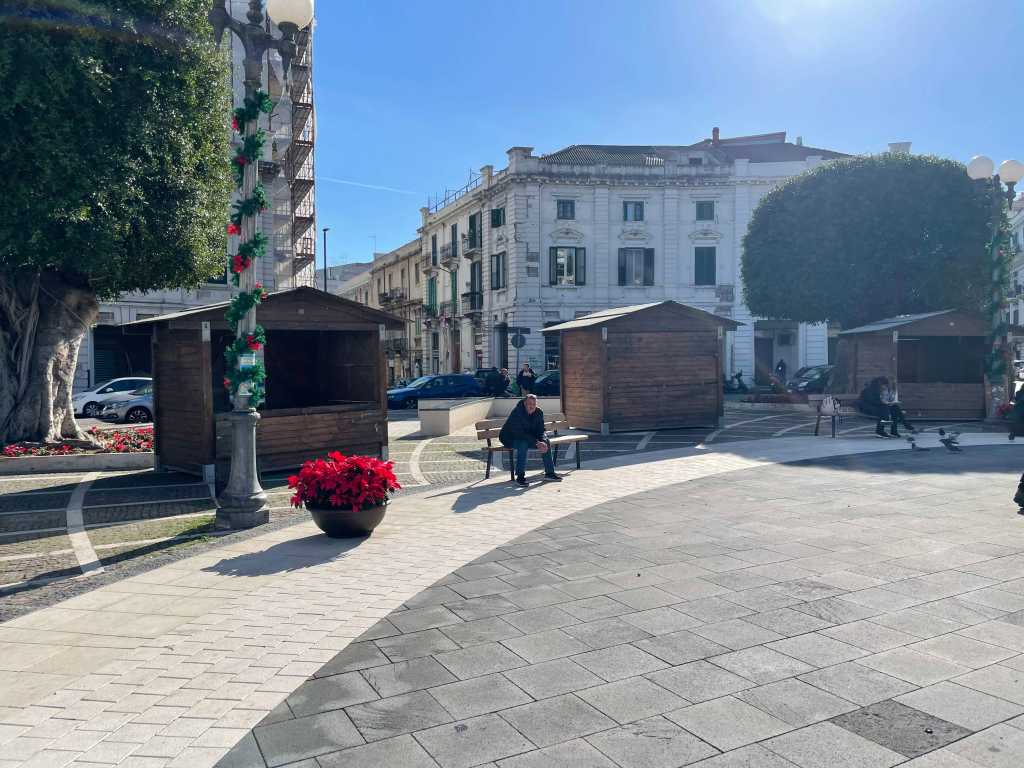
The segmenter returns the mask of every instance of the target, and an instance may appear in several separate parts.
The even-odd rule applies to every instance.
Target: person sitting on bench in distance
[[[543,411],[539,408],[536,395],[529,394],[515,406],[499,433],[499,441],[514,452],[516,483],[521,486],[528,486],[525,475],[528,450],[532,448],[537,450],[541,453],[544,464],[546,480],[558,481],[562,478],[556,474],[549,444],[545,436]]]
[[[901,422],[910,432],[916,432],[915,428],[907,421],[887,378],[883,376],[871,380],[861,393],[855,405],[861,413],[878,419],[875,432],[879,437],[888,437],[885,432],[883,422],[887,419],[891,420],[890,436],[899,438],[898,426]]]

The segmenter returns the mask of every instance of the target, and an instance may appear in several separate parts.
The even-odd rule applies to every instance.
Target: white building
[[[264,73],[264,88],[275,102],[274,111],[261,122],[268,135],[264,157],[259,164],[260,178],[270,198],[270,206],[261,219],[261,230],[269,239],[267,254],[256,262],[257,280],[272,291],[313,284],[316,251],[314,158],[315,130],[312,85],[312,39],[308,29],[298,34],[296,55],[291,66],[291,83],[286,97],[280,59],[276,51],[268,54],[270,65]],[[117,301],[100,303],[97,325],[87,334],[81,346],[75,377],[76,390],[115,376],[151,373],[149,330],[121,328],[122,324],[183,309],[229,300],[235,289],[227,279],[227,252],[224,274],[195,290],[169,290],[123,294]],[[228,32],[222,43],[230,48],[235,105],[241,104],[244,94],[242,45]],[[249,4],[233,2],[228,5],[235,16],[243,17]],[[237,238],[230,238],[229,251],[237,246]]]
[[[715,128],[712,137],[688,146],[629,146],[575,145],[538,157],[529,146],[508,149],[508,167],[496,173],[487,165],[466,187],[421,210],[423,262],[428,329],[425,356],[440,373],[491,365],[511,367],[528,360],[536,369],[558,366],[557,339],[544,340],[541,328],[604,308],[673,299],[744,323],[727,341],[726,372],[743,371],[749,384],[756,367],[760,379],[782,358],[790,371],[828,361],[828,332],[825,326],[753,318],[743,302],[739,279],[742,243],[755,205],[778,183],[842,153],[787,142],[785,132],[723,139]],[[512,340],[526,343],[518,350]]]

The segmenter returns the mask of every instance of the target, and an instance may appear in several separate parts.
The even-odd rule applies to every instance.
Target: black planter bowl
[[[385,516],[387,501],[379,504],[363,506],[358,512],[354,511],[350,507],[344,508],[311,506],[305,505],[315,523],[328,537],[337,538],[346,538],[368,536],[378,526]]]

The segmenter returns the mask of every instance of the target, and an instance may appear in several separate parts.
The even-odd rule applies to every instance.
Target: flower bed
[[[98,443],[98,447],[85,441],[71,440],[56,444],[26,443],[13,443],[3,447],[2,456],[9,458],[41,456],[63,456],[83,454],[114,453],[144,453],[153,451],[153,427],[145,427],[123,430],[102,430],[94,427],[87,431],[91,438]]]

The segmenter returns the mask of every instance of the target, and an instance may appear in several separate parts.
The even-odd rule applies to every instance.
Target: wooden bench
[[[831,437],[836,438],[838,433],[838,427],[844,417],[852,417],[878,421],[875,417],[866,415],[857,410],[854,404],[859,399],[859,395],[851,394],[831,394],[832,399],[838,402],[840,407],[833,413],[824,413],[822,408],[826,395],[822,394],[810,394],[807,401],[816,408],[817,417],[815,425],[814,436],[818,436],[822,419],[829,418],[831,425]],[[887,424],[891,423],[889,419],[884,419],[882,423]]]
[[[544,427],[552,453],[553,464],[557,465],[559,446],[576,445],[576,469],[581,468],[581,442],[588,440],[588,435],[575,432],[563,414],[555,414],[545,419]],[[513,449],[503,445],[498,441],[500,430],[507,419],[491,419],[478,422],[475,425],[478,439],[486,441],[486,467],[485,478],[489,478],[493,461],[493,454],[497,452],[509,453],[510,476],[515,480],[515,471]]]

